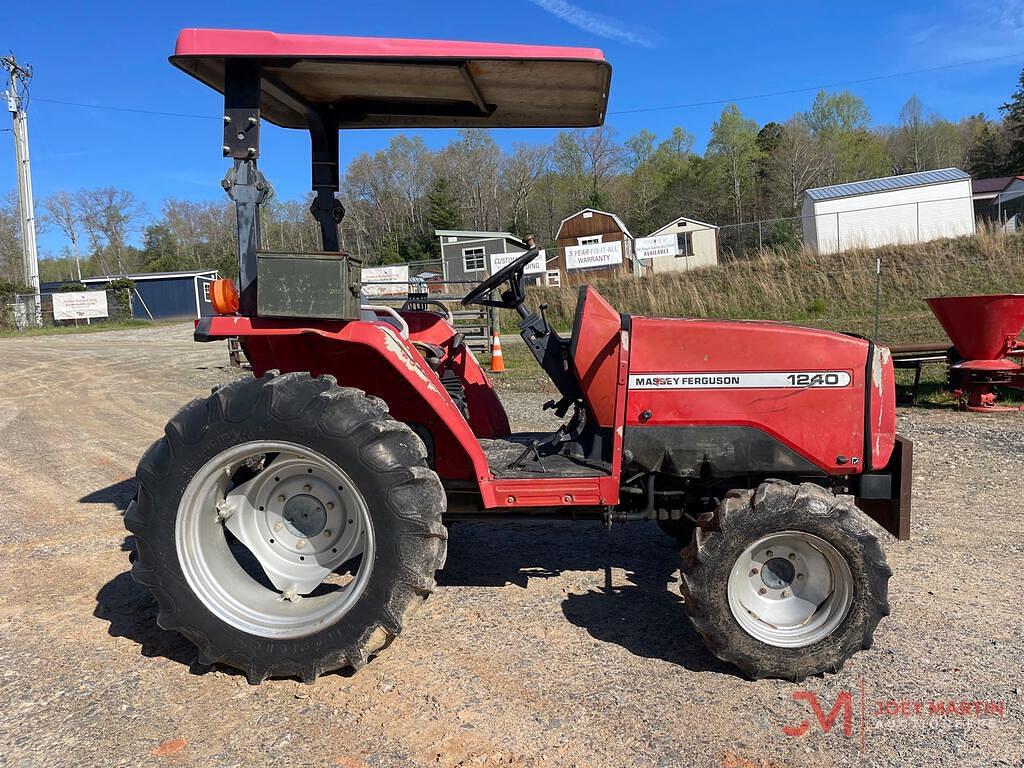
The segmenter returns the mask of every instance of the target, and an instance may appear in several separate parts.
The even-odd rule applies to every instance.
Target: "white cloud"
[[[654,34],[646,30],[626,24],[616,19],[593,13],[565,0],[531,0],[534,4],[563,21],[597,36],[645,47],[654,47]]]
[[[899,26],[905,38],[908,59],[916,62],[942,65],[1008,56],[1024,52],[1024,0],[1003,0],[1002,5],[993,5],[983,0],[947,0],[928,13],[904,14],[899,20]]]

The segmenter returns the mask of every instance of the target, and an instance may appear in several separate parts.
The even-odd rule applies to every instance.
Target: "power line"
[[[44,98],[36,96],[35,101],[67,106],[122,112],[142,114],[157,116],[210,120],[217,120],[221,119],[214,116],[149,110],[137,108],[122,107],[102,104],[84,103]]]
[[[609,111],[608,115],[618,115],[642,113],[727,104],[742,101],[813,92],[851,85],[861,84],[895,78],[946,70],[950,69],[1024,57],[1024,52],[939,66],[836,82],[822,85],[804,87],[736,97],[678,104]]]

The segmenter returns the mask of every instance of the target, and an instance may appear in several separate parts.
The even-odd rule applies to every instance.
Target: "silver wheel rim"
[[[755,639],[772,646],[786,648],[804,647],[824,639],[837,629],[847,616],[853,601],[853,577],[847,561],[831,544],[816,535],[797,531],[784,531],[763,537],[744,550],[732,568],[728,584],[728,601],[731,612],[741,627]]]
[[[253,441],[234,446],[211,459],[195,474],[180,500],[175,529],[177,556],[189,586],[210,612],[225,622],[249,634],[271,638],[294,638],[310,635],[336,623],[351,609],[366,587],[374,560],[374,533],[366,501],[345,472],[333,462],[305,446],[279,441]],[[228,531],[236,541],[229,544]]]

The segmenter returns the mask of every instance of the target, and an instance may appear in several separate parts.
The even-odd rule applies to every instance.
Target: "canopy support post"
[[[257,254],[260,244],[260,207],[272,193],[272,189],[257,167],[259,152],[260,88],[260,68],[257,62],[250,59],[228,57],[225,61],[223,155],[233,159],[233,165],[220,184],[235,204],[239,263],[239,312],[244,316],[257,316]]]
[[[310,211],[320,226],[323,251],[340,251],[338,228],[345,214],[345,208],[334,195],[339,189],[339,154],[337,121],[331,113],[329,105],[326,110],[307,110],[306,115],[311,141],[312,190],[317,194],[310,207]]]

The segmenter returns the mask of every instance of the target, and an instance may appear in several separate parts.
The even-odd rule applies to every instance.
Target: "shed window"
[[[693,255],[692,236],[692,232],[679,232],[677,235],[677,250],[676,257],[687,257]]]
[[[481,247],[463,249],[463,253],[464,271],[471,272],[484,270],[486,266],[486,260],[485,249]]]
[[[578,238],[578,245],[587,245],[600,244],[602,241],[602,235],[595,235],[591,236],[582,237]]]

